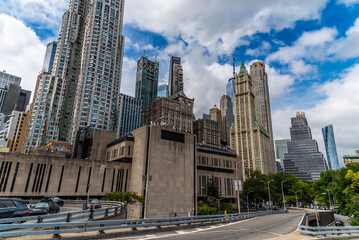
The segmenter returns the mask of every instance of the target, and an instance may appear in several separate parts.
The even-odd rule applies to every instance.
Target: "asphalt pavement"
[[[232,239],[255,240],[261,240],[271,238],[288,234],[296,230],[299,222],[303,214],[301,213],[289,213],[287,214],[278,214],[261,216],[237,222],[233,222],[224,224],[214,225],[185,230],[147,235],[139,235],[128,237],[115,238],[118,239],[160,239],[183,240],[227,240]]]

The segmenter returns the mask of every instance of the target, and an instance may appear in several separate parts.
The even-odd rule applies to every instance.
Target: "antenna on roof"
[[[143,56],[146,56],[146,50],[143,50]]]
[[[233,76],[235,79],[235,55],[233,51],[232,55],[233,59]]]

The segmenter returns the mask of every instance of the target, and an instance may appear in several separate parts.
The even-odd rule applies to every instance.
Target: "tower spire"
[[[235,56],[233,51],[232,55],[233,59],[233,78],[235,78]]]

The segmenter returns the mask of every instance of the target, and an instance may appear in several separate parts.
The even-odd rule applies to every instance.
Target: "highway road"
[[[227,240],[231,239],[258,240],[266,239],[287,234],[292,232],[297,229],[297,226],[303,214],[304,213],[289,213],[287,214],[278,214],[262,216],[237,222],[234,222],[216,225],[205,226],[193,229],[180,230],[172,232],[166,232],[147,235],[140,235],[128,237],[122,237],[117,239],[128,239],[126,240],[135,239],[155,239],[188,240]]]

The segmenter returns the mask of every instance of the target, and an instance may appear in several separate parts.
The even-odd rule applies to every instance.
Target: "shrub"
[[[215,215],[217,211],[217,208],[211,207],[210,207],[207,205],[202,202],[204,201],[199,201],[198,204],[200,207],[198,209],[198,215]]]

